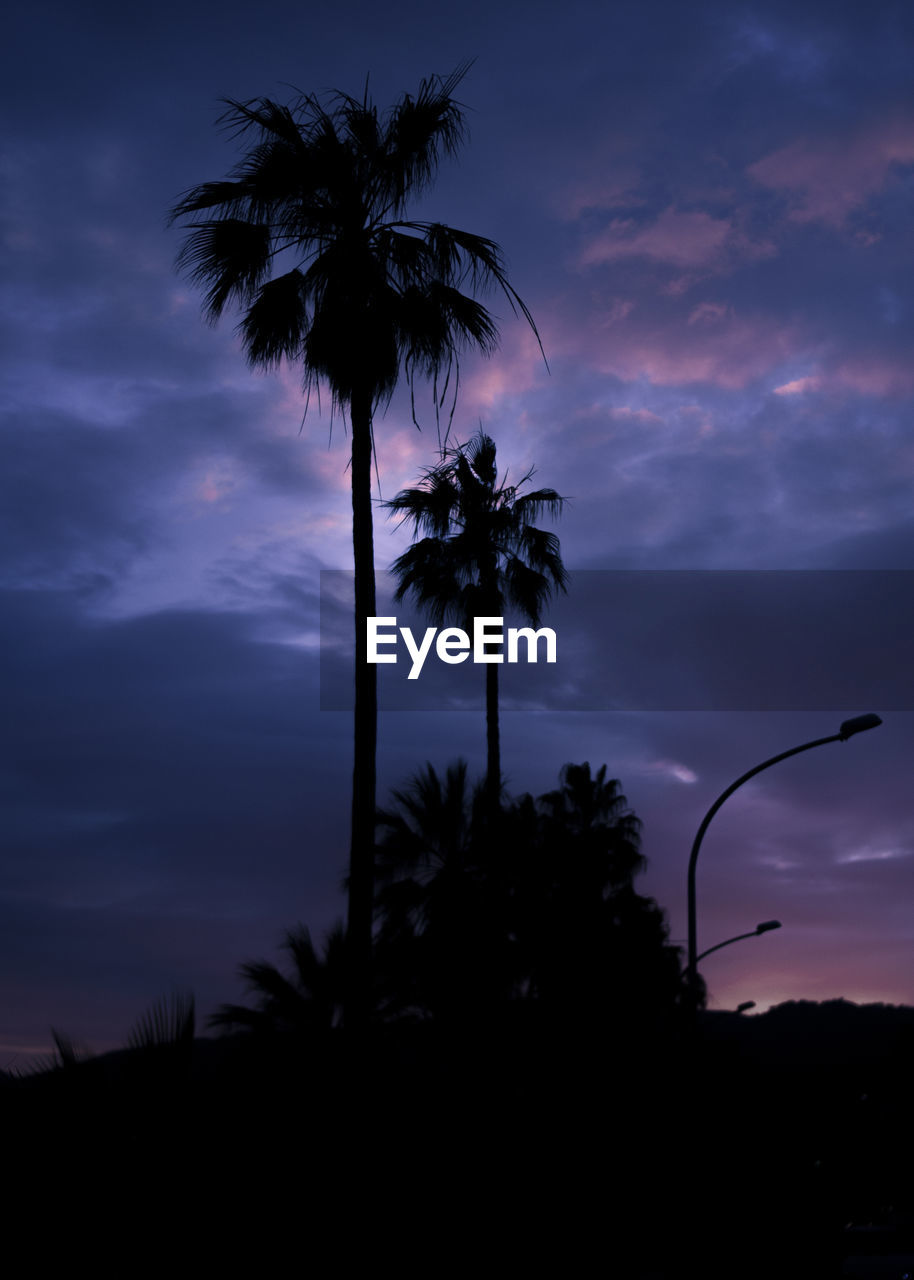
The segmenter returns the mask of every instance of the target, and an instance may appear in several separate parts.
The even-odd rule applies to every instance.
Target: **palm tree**
[[[560,788],[540,796],[539,805],[546,818],[547,827],[563,839],[574,838],[578,856],[576,865],[562,864],[562,874],[567,882],[577,878],[581,892],[593,896],[605,897],[621,888],[630,888],[634,878],[647,864],[640,850],[640,821],[629,808],[619,780],[606,778],[607,766],[603,764],[593,776],[589,762],[581,764],[565,764],[560,773]]]
[[[224,1004],[209,1018],[209,1025],[228,1029],[241,1028],[264,1035],[281,1033],[302,1035],[308,1038],[329,1030],[339,1023],[343,1006],[346,967],[345,960],[346,941],[342,925],[336,925],[326,940],[322,956],[316,951],[308,929],[302,925],[287,931],[282,945],[293,961],[293,977],[287,977],[274,965],[265,961],[248,961],[240,969],[248,990],[258,999],[256,1008],[233,1004]]]
[[[618,780],[608,778],[605,764],[592,774],[590,763],[564,765],[560,773],[560,787],[533,800],[526,796],[514,811],[515,821],[538,819],[533,837],[527,837],[524,861],[518,865],[514,916],[523,965],[530,975],[530,993],[553,1009],[562,1009],[574,1019],[597,1025],[602,1017],[637,1018],[671,1010],[681,992],[679,950],[669,943],[665,915],[655,901],[636,892],[633,881],[647,864],[641,852],[641,823],[629,806]]]
[[[429,77],[382,115],[368,96],[300,94],[288,107],[266,98],[242,102],[228,99],[222,122],[251,145],[226,181],[206,182],[185,193],[170,214],[189,228],[177,265],[205,291],[205,313],[214,324],[231,302],[242,305],[240,332],[250,364],[271,369],[285,359],[302,366],[306,392],[322,379],[351,422],[355,624],[354,754],[348,924],[353,960],[353,1021],[365,1020],[370,979],[377,718],[376,667],[367,662],[367,617],[375,615],[371,480],[373,414],[388,403],[400,376],[430,376],[437,390],[439,374],[449,375],[466,347],[491,355],[499,339],[495,320],[472,294],[496,286],[536,331],[529,311],[507,279],[501,251],[493,241],[440,223],[407,220],[408,203],[432,183],[442,154],[454,155],[464,135],[463,110],[453,95],[469,64],[445,78]]]
[[[383,955],[392,992],[398,992],[400,1007],[447,1016],[477,1014],[510,994],[512,945],[508,936],[509,918],[507,885],[490,823],[485,820],[483,788],[469,788],[466,761],[459,760],[441,777],[429,763],[402,788],[392,791],[392,807],[379,811],[378,874],[379,955]]]
[[[398,577],[397,601],[410,594],[440,626],[448,618],[470,629],[473,616],[503,616],[506,606],[520,613],[533,627],[538,626],[544,605],[555,591],[565,591],[568,577],[561,560],[557,536],[533,526],[540,513],[559,514],[565,502],[552,488],[520,493],[533,474],[532,469],[516,484],[498,480],[495,442],[481,430],[468,443],[443,451],[441,463],[425,472],[418,487],[401,491],[387,506],[426,535],[395,561],[393,571]],[[498,664],[486,664],[487,786],[491,808],[502,794],[498,711]]]

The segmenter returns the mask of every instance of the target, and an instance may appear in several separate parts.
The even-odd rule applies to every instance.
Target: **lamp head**
[[[839,734],[841,739],[845,740],[857,733],[877,727],[882,724],[881,718],[872,712],[843,721],[840,727]]]
[[[779,929],[781,927],[781,922],[777,920],[771,920],[759,923],[756,927],[755,932],[758,935],[774,930]]]

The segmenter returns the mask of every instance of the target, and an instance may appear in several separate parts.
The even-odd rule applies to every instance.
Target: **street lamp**
[[[760,935],[767,932],[781,928],[781,922],[776,920],[770,920],[758,924],[754,930],[736,935],[705,950],[696,957],[696,964],[712,953],[739,940]]]
[[[696,834],[691,851],[688,870],[688,951],[687,982],[694,1006],[697,993],[697,965],[699,958],[697,950],[696,869],[698,856],[703,838],[712,819],[723,804],[741,785],[760,772],[789,757],[822,745],[837,741],[845,741],[856,734],[879,726],[883,722],[877,714],[869,713],[844,721],[841,725],[838,733],[811,741],[778,754],[749,770],[736,780],[720,795],[707,812]]]

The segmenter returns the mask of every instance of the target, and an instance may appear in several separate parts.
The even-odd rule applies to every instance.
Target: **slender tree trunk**
[[[490,812],[494,813],[499,804],[501,791],[500,747],[498,701],[498,664],[491,663],[486,666],[486,724],[487,746],[487,790]]]
[[[371,1005],[374,844],[376,795],[377,695],[377,667],[367,662],[367,617],[376,615],[371,494],[371,426],[372,404],[370,393],[361,390],[353,394],[351,405],[352,443],[352,496],[355,608],[355,667],[354,750],[348,915],[349,989],[344,1018],[349,1029],[361,1029],[367,1024]]]
[[[486,667],[486,711],[487,767],[486,787],[488,812],[493,818],[500,804],[501,786],[500,747],[498,701],[498,677],[499,663],[488,663]],[[484,605],[486,616],[496,617],[500,615],[499,593],[497,589],[497,560],[494,552],[489,552],[481,573],[480,584],[483,589],[480,597]]]

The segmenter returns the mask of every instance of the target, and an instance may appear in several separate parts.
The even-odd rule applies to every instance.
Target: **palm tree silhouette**
[[[634,880],[647,864],[641,850],[641,822],[631,810],[618,780],[608,778],[605,764],[592,774],[590,763],[564,765],[560,774],[560,787],[533,800],[526,796],[515,808],[515,821],[525,820],[528,830],[536,823],[535,837],[526,839],[527,854],[519,868],[516,927],[531,980],[531,992],[550,1007],[560,1008],[581,1021],[592,1021],[603,1013],[670,1008],[680,991],[678,948],[669,945],[665,915],[654,901],[635,892]]]
[[[338,923],[328,936],[321,955],[317,952],[307,927],[299,926],[286,932],[282,946],[293,962],[292,977],[287,977],[274,965],[266,961],[249,961],[242,965],[240,971],[249,992],[256,997],[256,1007],[224,1003],[209,1019],[210,1026],[228,1029],[240,1028],[264,1035],[289,1034],[311,1038],[316,1033],[327,1032],[341,1021],[347,968],[345,961],[346,940],[342,925]]]
[[[452,94],[470,66],[466,64],[447,77],[429,77],[382,115],[366,93],[361,101],[339,91],[324,97],[302,93],[288,106],[263,98],[244,102],[229,100],[221,122],[252,144],[226,181],[206,182],[186,192],[172,210],[171,221],[184,220],[189,230],[178,259],[178,267],[205,290],[205,314],[214,323],[231,302],[242,305],[241,335],[250,364],[271,369],[285,359],[302,365],[306,392],[323,379],[351,423],[356,658],[353,780],[348,919],[353,969],[351,1018],[365,1021],[370,981],[377,720],[376,666],[367,662],[367,617],[376,614],[371,495],[372,424],[375,411],[388,403],[401,374],[432,378],[437,396],[438,375],[446,374],[445,389],[462,350],[472,348],[491,355],[499,339],[496,322],[472,294],[497,286],[537,333],[528,309],[508,281],[500,249],[493,241],[440,223],[407,220],[408,204],[433,182],[441,156],[455,154],[464,136],[463,110]]]
[[[429,763],[403,787],[392,791],[392,806],[378,812],[378,876],[379,954],[384,956],[388,980],[402,1010],[449,1016],[477,1013],[511,993],[508,901],[505,880],[493,845],[491,824],[485,820],[484,788],[468,786],[466,761],[458,760],[441,777]]]
[[[565,591],[568,577],[560,556],[558,537],[533,525],[542,512],[559,515],[565,501],[552,488],[520,493],[533,474],[532,469],[516,484],[498,480],[495,442],[481,430],[470,442],[443,451],[441,463],[425,472],[418,487],[401,491],[387,506],[426,535],[396,560],[392,568],[400,582],[394,597],[399,601],[410,594],[439,625],[448,618],[470,629],[474,616],[503,616],[506,605],[519,613],[533,626],[538,626],[544,605],[556,590]],[[498,664],[486,664],[487,786],[490,806],[495,806],[501,793],[500,747],[498,709]]]
[[[565,765],[558,789],[535,798],[527,795],[490,813],[487,787],[468,787],[466,762],[459,761],[440,775],[429,763],[392,794],[390,807],[378,812],[378,954],[384,961],[388,1011],[462,1020],[506,1015],[511,1004],[598,1030],[613,1018],[651,1017],[673,1008],[681,990],[679,950],[669,944],[665,915],[655,901],[636,892],[633,881],[646,864],[640,848],[640,825],[617,780],[608,779],[605,765],[593,774],[589,763]]]
[[[574,863],[562,861],[561,872],[566,881],[578,879],[580,893],[593,897],[605,897],[619,889],[631,887],[634,878],[647,864],[640,850],[640,821],[631,810],[618,780],[606,778],[607,768],[604,764],[592,775],[589,761],[581,764],[565,764],[560,773],[560,788],[540,797],[539,804],[546,820],[547,829],[566,839],[574,838],[577,855]]]

